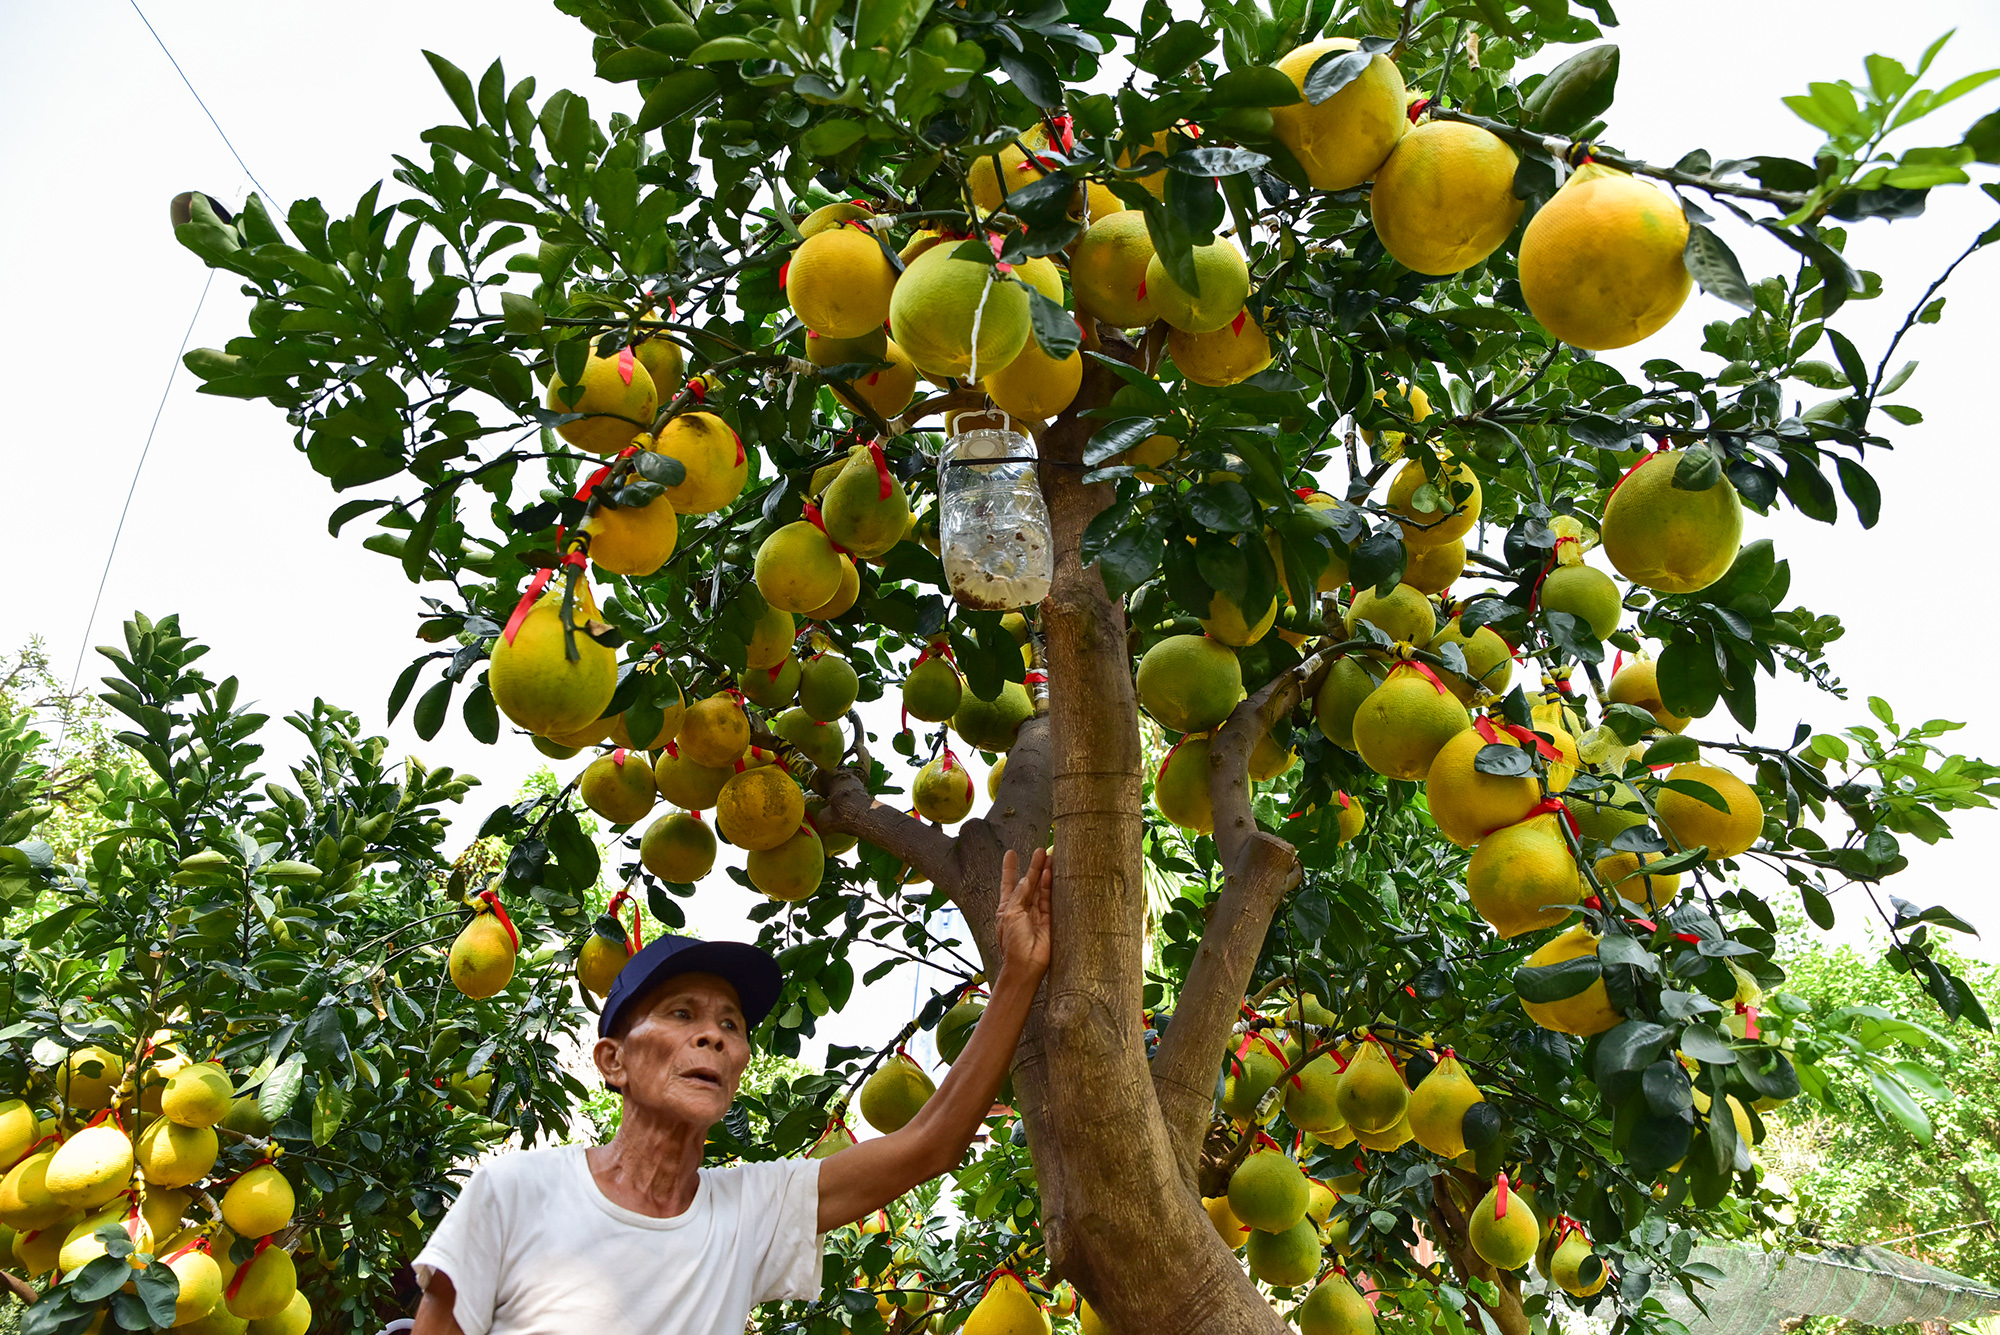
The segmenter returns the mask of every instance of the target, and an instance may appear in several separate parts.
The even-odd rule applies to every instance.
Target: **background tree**
[[[1903,866],[1898,837],[1943,838],[1946,811],[1986,800],[1994,771],[1965,758],[1870,754],[1805,724],[1786,748],[1657,726],[1726,709],[1754,728],[1758,676],[1782,670],[1826,687],[1833,617],[1783,605],[1790,572],[1765,539],[1683,590],[1611,553],[1634,586],[1599,620],[1543,602],[1544,581],[1583,545],[1640,449],[1673,448],[1632,493],[1741,503],[1873,524],[1882,501],[1863,463],[1885,422],[1914,420],[1892,342],[1869,359],[1832,322],[1880,286],[1846,257],[1848,223],[1882,226],[1997,155],[1991,116],[1957,143],[1884,152],[1887,136],[1989,78],[1923,89],[1928,63],[1869,57],[1866,84],[1819,83],[1787,105],[1829,135],[1814,163],[1686,150],[1666,168],[1603,147],[1617,58],[1603,46],[1517,85],[1508,73],[1544,43],[1596,41],[1609,9],[1368,3],[1140,11],[1134,26],[1083,3],[982,9],[574,0],[607,81],[637,84],[639,112],[594,119],[585,98],[431,60],[462,121],[425,132],[432,151],[338,219],[310,199],[284,213],[186,199],[182,240],[258,298],[248,335],[189,358],[210,392],[269,399],[292,414],[299,448],[337,490],[370,489],[334,512],[436,593],[422,624],[434,650],[390,694],[431,736],[456,694],[471,732],[498,739],[493,672],[474,675],[518,607],[528,570],[559,571],[553,624],[569,664],[623,642],[620,684],[601,716],[650,741],[682,703],[735,684],[775,634],[754,558],[858,439],[880,437],[882,480],[925,498],[937,444],[913,428],[986,401],[970,383],[880,408],[867,392],[904,368],[871,345],[853,362],[803,338],[783,285],[810,208],[860,196],[894,279],[922,226],[978,235],[948,253],[1031,321],[1037,356],[1076,368],[1079,390],[1037,430],[1054,580],[1033,621],[1048,713],[976,739],[1012,743],[992,809],[953,835],[903,814],[898,787],[855,730],[836,769],[763,732],[827,801],[817,829],[867,842],[796,907],[773,901],[764,933],[794,977],[767,1041],[781,1053],[852,993],[854,941],[945,959],[930,919],[953,903],[981,942],[1001,849],[1055,842],[1062,941],[1013,1082],[1033,1196],[979,1195],[950,1276],[931,1276],[950,1322],[995,1265],[1040,1253],[1118,1330],[1271,1330],[1280,1320],[1200,1211],[1254,1140],[1216,1108],[1250,1029],[1288,1028],[1303,1060],[1363,1028],[1422,1074],[1433,1033],[1460,1051],[1497,1115],[1468,1120],[1473,1158],[1448,1169],[1407,1143],[1360,1160],[1328,1143],[1304,1153],[1313,1173],[1338,1173],[1352,1261],[1420,1323],[1529,1328],[1518,1270],[1495,1270],[1464,1221],[1496,1168],[1534,1179],[1539,1214],[1580,1219],[1618,1281],[1587,1302],[1645,1324],[1654,1282],[1697,1280],[1687,1250],[1732,1193],[1758,1206],[1737,1109],[1794,1093],[1799,1074],[1754,1024],[1776,950],[1772,867],[1822,926],[1836,897],[1878,904],[1902,959],[1948,1016],[1985,1023],[1981,1003],[1927,940],[1950,916],[1881,900],[1875,884]],[[1467,864],[1435,831],[1412,766],[1361,764],[1325,685],[1401,661],[1480,697],[1470,647],[1481,628],[1503,631],[1526,666],[1488,724],[1542,735],[1536,746],[1489,741],[1475,773],[1527,779],[1601,820],[1545,825],[1581,868],[1591,954],[1528,968],[1454,892]],[[1684,212],[1686,270],[1743,314],[1709,327],[1710,370],[1652,360],[1640,384],[1553,338],[1534,314],[1524,232],[1573,168],[1628,170],[1672,188]],[[1479,126],[1515,155],[1500,193],[1527,206],[1502,248],[1436,278],[1394,259],[1370,190],[1404,121],[1383,118],[1383,155],[1336,182],[1295,129],[1339,96],[1377,97],[1407,81],[1432,125]],[[1132,676],[1134,657],[1205,620],[1232,641],[1247,697],[1153,800],[1198,827],[1157,974],[1144,972],[1147,779]],[[976,701],[1028,684],[1016,641],[997,613],[952,606],[923,529],[857,570],[851,607],[818,627],[874,699],[941,634]],[[1075,300],[1101,270],[1074,262],[1063,304],[1016,284],[1116,204],[1138,214],[1155,294],[1227,291],[1205,245],[1226,232],[1248,259],[1244,296],[1219,368],[1167,329]],[[834,1051],[830,1073],[781,1082],[716,1146],[720,1154],[802,1149],[876,1056]],[[1492,588],[1442,608],[1457,637],[1387,627],[1336,591],[1436,583],[1429,529],[1471,516],[1464,563]],[[496,890],[563,910],[597,854],[560,820],[503,808],[483,830],[517,840]],[[690,504],[674,556],[645,575],[613,576],[603,535],[627,513],[740,464],[750,479],[715,506]],[[1661,808],[1733,805],[1705,779],[1653,770],[1706,755],[1753,771],[1762,840],[1719,866]],[[1617,913],[1594,868],[1619,851],[1695,882],[1681,908]],[[1600,982],[1623,1023],[1588,1045],[1528,1021],[1513,1001],[1560,1007]],[[1748,282],[1705,209],[1768,233],[1800,256],[1794,274]],[[609,407],[568,390],[633,346],[657,392]],[[824,1329],[881,1320],[865,1283],[776,1320]],[[1655,646],[1655,691],[1605,688],[1606,643],[1623,653]],[[739,459],[696,460],[697,412],[719,412],[742,441]],[[944,297],[908,315],[913,336],[978,321]],[[1325,30],[1366,41],[1361,52],[1311,51],[1290,75],[1271,66]],[[1302,763],[1253,790],[1248,767],[1266,738]],[[679,922],[674,889],[623,863],[658,919]],[[1563,735],[1584,767],[1566,786],[1539,752]],[[1416,1268],[1407,1247],[1421,1224],[1446,1264]],[[1804,413],[1784,409],[1799,385],[1834,393]],[[657,445],[586,475],[628,439]],[[1934,284],[1901,327],[1940,315]],[[517,1003],[566,963],[515,980]],[[1341,813],[1361,810],[1368,833],[1345,840]],[[1079,86],[1130,69],[1115,93]]]

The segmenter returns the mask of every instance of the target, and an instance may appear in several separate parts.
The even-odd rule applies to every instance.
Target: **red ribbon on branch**
[[[254,1262],[273,1244],[273,1235],[266,1235],[257,1239],[252,1256],[237,1268],[225,1293],[225,1300],[233,1301],[237,1296]]]
[[[1630,476],[1646,463],[1658,455],[1661,451],[1657,449],[1643,455],[1625,471],[1614,485],[1607,497],[1607,504],[1610,496],[1615,496],[1616,492]]]
[[[1397,668],[1411,668],[1420,673],[1430,681],[1440,695],[1448,694],[1448,690],[1436,673],[1430,666],[1414,659],[1408,659],[1396,664]]]
[[[1575,818],[1561,798],[1549,796],[1538,803],[1517,821],[1487,830],[1482,833],[1483,838],[1512,825],[1520,824],[1544,814],[1559,814],[1568,826],[1573,837],[1580,837],[1580,831]]]
[[[886,461],[880,440],[869,441],[868,447],[878,478],[878,499],[887,500],[894,489],[894,482]]]
[[[1517,724],[1505,723],[1496,726],[1489,717],[1483,715],[1474,720],[1474,728],[1488,743],[1497,743],[1502,731],[1550,761],[1561,761],[1562,755],[1552,744],[1530,729]]]
[[[502,639],[511,646],[514,642],[520,627],[547,586],[557,569],[566,566],[581,568],[586,566],[587,560],[581,551],[573,551],[560,556],[557,566],[539,570],[530,582],[502,631]]]

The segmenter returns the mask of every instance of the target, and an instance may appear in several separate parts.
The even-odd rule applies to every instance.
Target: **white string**
[[[968,375],[969,380],[976,385],[979,380],[977,368],[978,360],[977,343],[984,309],[994,281],[995,267],[987,266],[985,284],[975,309],[975,313],[972,326],[970,360]]]

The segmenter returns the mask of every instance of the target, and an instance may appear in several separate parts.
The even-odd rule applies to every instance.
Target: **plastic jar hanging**
[[[1014,429],[1005,412],[960,413],[938,459],[940,557],[954,597],[962,605],[981,610],[1008,610],[1041,603],[1050,588],[1053,566],[1049,516],[1038,483],[1036,443],[1025,433]],[[998,421],[1000,425],[963,429],[968,420]]]

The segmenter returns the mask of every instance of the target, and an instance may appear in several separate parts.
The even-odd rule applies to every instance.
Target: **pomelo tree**
[[[1382,1316],[1519,1335],[1576,1304],[1658,1326],[1657,1286],[1699,1284],[1693,1241],[1766,1221],[1751,1150],[1761,1109],[1825,1083],[1809,1008],[1782,1000],[1774,903],[1884,917],[1898,958],[1949,1018],[1985,1025],[1983,1005],[1929,942],[1958,920],[1878,888],[1995,786],[1993,768],[1940,750],[1938,729],[1840,728],[1833,615],[1786,604],[1791,572],[1758,521],[1781,508],[1868,529],[1883,503],[1867,462],[1921,412],[1904,401],[1903,335],[1942,314],[1942,270],[1885,347],[1864,350],[1838,326],[1851,304],[1884,297],[1863,253],[1885,227],[1920,233],[1925,199],[2000,160],[2000,119],[1939,145],[1884,140],[1986,82],[1927,83],[1938,47],[1785,100],[1828,138],[1813,162],[1685,145],[1608,145],[1618,64],[1606,5],[1144,5],[1129,23],[1100,6],[571,0],[619,112],[428,56],[456,115],[350,210],[182,197],[178,235],[255,300],[245,335],[188,357],[206,390],[283,407],[307,463],[341,495],[330,528],[357,526],[423,590],[420,657],[389,693],[426,738],[447,726],[576,761],[583,799],[633,835],[609,861],[661,922],[679,925],[678,895],[728,894],[706,825],[654,803],[715,809],[793,982],[762,1041],[783,1054],[854,993],[856,945],[977,972],[1003,849],[1055,845],[1057,955],[1012,1075],[1013,1125],[959,1179],[971,1224],[950,1238],[910,1221],[843,1241],[826,1298],[767,1318],[800,1331],[955,1324],[980,1296],[1022,1312],[1010,1268],[1081,1292],[1094,1330],[1358,1330]],[[922,1089],[892,1052],[899,1037],[751,1100],[715,1143],[718,1155],[836,1150],[848,1096],[879,1068],[885,1119]],[[504,807],[481,827],[513,848],[484,888],[530,925],[553,924],[595,851]],[[1709,314],[1701,366],[1654,358],[1634,381],[1592,355],[1656,333],[1700,286]],[[1760,680],[1785,673],[1825,689],[1831,722],[1755,743]],[[494,1004],[525,1005],[584,952],[615,971],[622,932],[574,926],[569,951],[507,980]],[[989,806],[967,815],[953,741],[1007,757]],[[1754,228],[1798,255],[1791,273],[1751,280],[1724,238]],[[898,693],[926,730],[870,737],[853,705]],[[480,990],[496,949],[488,924],[453,976]],[[1544,76],[1512,73],[1548,43],[1588,45]],[[1525,1295],[1522,1268],[1540,1251],[1563,1293]],[[970,1017],[956,988],[918,1018]]]

